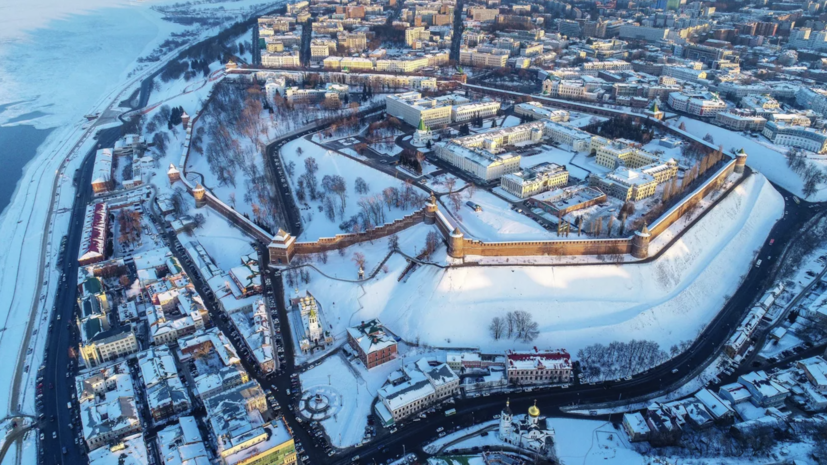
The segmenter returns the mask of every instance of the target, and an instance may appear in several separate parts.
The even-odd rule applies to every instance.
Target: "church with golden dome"
[[[528,410],[526,415],[518,415],[519,419],[515,418],[510,408],[510,399],[501,413],[498,436],[500,440],[517,447],[547,455],[553,451],[554,437],[554,431],[546,425],[545,417],[541,417],[540,411],[535,402]]]

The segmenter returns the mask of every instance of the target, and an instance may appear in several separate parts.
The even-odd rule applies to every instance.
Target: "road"
[[[74,427],[80,423],[77,414],[76,402],[71,410],[67,408],[67,403],[72,402],[74,375],[77,370],[77,361],[69,357],[69,347],[76,347],[78,340],[77,327],[74,323],[77,294],[77,278],[78,272],[77,259],[82,232],[86,206],[92,197],[91,186],[92,171],[96,147],[89,151],[84,159],[78,172],[77,192],[72,211],[72,221],[69,228],[67,247],[62,271],[66,277],[66,284],[59,287],[55,303],[55,311],[50,320],[47,344],[42,371],[38,375],[42,374],[44,397],[37,400],[44,418],[41,422],[41,431],[45,433],[45,440],[40,442],[39,453],[48,463],[63,464],[76,464],[86,462],[85,450],[74,443],[79,431]],[[120,136],[120,127],[99,131],[98,142],[101,146],[112,146]],[[57,439],[51,439],[54,432],[58,434]],[[67,454],[62,454],[62,447],[66,447]]]

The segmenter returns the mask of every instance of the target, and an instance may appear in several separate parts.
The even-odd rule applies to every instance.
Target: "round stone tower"
[[[640,259],[644,259],[648,257],[648,249],[651,235],[645,222],[640,231],[635,231],[632,241],[632,250],[631,254],[636,258]]]
[[[448,253],[450,257],[462,259],[465,255],[464,250],[464,236],[457,226],[450,235],[448,245]]]
[[[436,218],[436,213],[438,209],[437,201],[432,191],[429,201],[426,206],[424,221],[425,223],[430,225],[435,224]]]
[[[734,173],[743,173],[746,165],[747,154],[742,147],[736,154],[736,160],[734,168]]]
[[[206,203],[206,199],[205,197],[206,191],[203,186],[198,183],[192,192],[195,200],[196,207],[199,208],[203,207]]]

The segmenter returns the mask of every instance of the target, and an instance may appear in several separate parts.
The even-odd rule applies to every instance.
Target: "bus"
[[[455,414],[456,414],[456,410],[453,408],[445,411],[445,415],[446,417],[451,416]]]

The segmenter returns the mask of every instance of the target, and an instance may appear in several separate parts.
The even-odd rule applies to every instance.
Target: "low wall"
[[[294,254],[308,254],[341,249],[359,243],[379,239],[397,233],[424,221],[425,213],[424,208],[415,213],[373,229],[359,233],[339,234],[332,238],[321,238],[317,241],[313,242],[297,242],[294,247]]]

